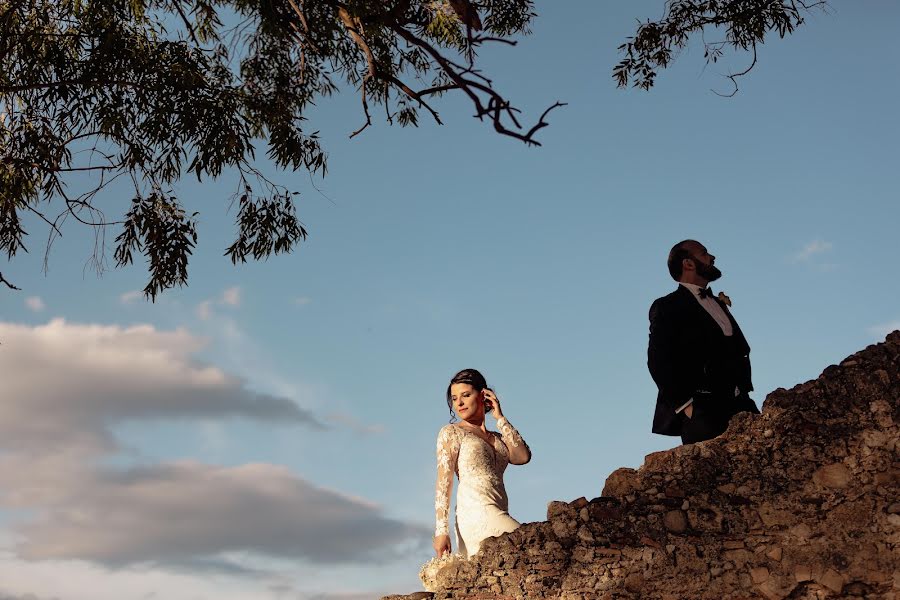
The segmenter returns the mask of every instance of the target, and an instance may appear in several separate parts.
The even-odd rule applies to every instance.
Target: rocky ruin
[[[681,600],[800,599],[846,598],[900,600],[900,331],[825,370],[819,378],[787,390],[778,388],[765,399],[762,416],[738,415],[720,438],[649,455],[640,469],[619,469],[610,475],[600,498],[549,503],[547,521],[527,524],[512,533],[485,541],[480,554],[469,560],[451,560],[431,574],[434,591],[385,598],[390,600],[637,599]]]

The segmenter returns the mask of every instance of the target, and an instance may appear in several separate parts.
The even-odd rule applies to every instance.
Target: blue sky
[[[688,236],[704,242],[725,274],[717,288],[726,291],[751,345],[757,403],[770,391],[815,377],[824,367],[899,328],[897,158],[900,154],[898,50],[893,40],[900,7],[876,2],[836,2],[787,39],[768,41],[734,99],[712,94],[730,89],[722,73],[746,65],[746,55],[706,68],[699,46],[685,51],[649,92],[616,90],[610,75],[618,46],[634,29],[635,19],[659,16],[662,1],[620,3],[538,3],[534,32],[517,47],[484,50],[484,65],[499,87],[533,118],[558,99],[569,105],[552,113],[537,149],[494,135],[462,99],[447,97],[438,106],[446,125],[401,129],[379,122],[351,141],[347,136],[363,122],[355,93],[322,102],[312,117],[329,151],[329,174],[323,182],[298,173],[279,176],[303,192],[297,208],[311,235],[294,255],[233,267],[222,254],[234,231],[223,201],[234,183],[183,181],[176,191],[190,208],[201,212],[200,245],[191,262],[189,288],[166,292],[154,305],[134,296],[146,279],[141,265],[96,277],[87,265],[94,239],[72,226],[53,248],[46,277],[41,271],[43,229],[32,226],[31,252],[3,265],[3,275],[24,289],[0,294],[0,371],[7,382],[0,431],[23,441],[0,464],[0,506],[0,596],[51,598],[356,598],[418,590],[417,567],[429,557],[433,523],[434,437],[448,417],[443,395],[450,375],[467,366],[482,370],[534,452],[532,463],[506,472],[512,515],[523,522],[544,519],[547,501],[598,496],[608,473],[678,441],[649,433],[656,390],[646,371],[647,310],[652,300],[675,288],[664,267],[671,244]]]

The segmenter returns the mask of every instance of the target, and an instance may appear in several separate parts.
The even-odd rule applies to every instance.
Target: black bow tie
[[[713,298],[715,297],[712,289],[707,287],[708,288],[699,288],[698,293],[700,299],[704,299],[707,297]]]

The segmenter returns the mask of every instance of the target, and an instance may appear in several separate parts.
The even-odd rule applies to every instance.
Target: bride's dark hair
[[[452,385],[460,383],[469,384],[478,391],[486,389],[490,389],[487,384],[485,377],[476,369],[463,369],[453,376],[448,386],[446,394],[446,398],[451,417],[450,422],[453,423],[456,418],[453,409],[453,405],[451,397],[451,389]],[[486,406],[484,412],[489,412],[490,408]]]

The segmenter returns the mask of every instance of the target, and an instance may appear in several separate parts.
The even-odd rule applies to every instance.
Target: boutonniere
[[[727,306],[730,307],[732,306],[732,302],[729,296],[728,296],[723,292],[720,291],[717,296],[718,300]]]

